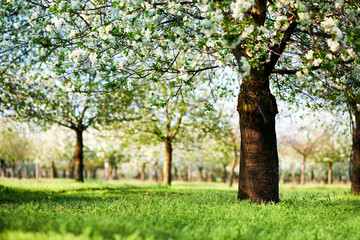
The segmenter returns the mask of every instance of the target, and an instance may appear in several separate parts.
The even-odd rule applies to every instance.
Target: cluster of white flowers
[[[254,25],[249,25],[249,26],[245,28],[241,35],[242,38],[245,39],[249,37],[254,30]]]
[[[331,51],[334,52],[335,52],[339,49],[340,45],[338,41],[330,39],[328,39],[327,42],[328,46],[329,46]]]
[[[57,28],[61,26],[61,25],[64,21],[64,19],[62,18],[55,17],[50,20],[52,24],[55,24],[53,25]]]
[[[310,14],[307,12],[299,12],[298,14],[299,18],[299,22],[301,26],[302,29],[306,29],[306,26],[311,23],[311,21]]]
[[[341,8],[343,6],[344,2],[343,0],[337,0],[335,3],[335,7],[337,8]]]
[[[112,38],[112,36],[109,32],[111,31],[112,27],[112,25],[109,25],[105,27],[102,26],[98,28],[99,36],[102,40],[106,40]]]
[[[77,33],[77,31],[75,30],[71,30],[69,34],[69,38],[71,38],[75,37],[75,36]]]
[[[236,0],[236,2],[232,2],[230,8],[231,6],[232,14],[233,18],[238,19],[242,18],[243,14],[247,11],[254,5],[254,1],[252,0]]]
[[[311,50],[309,51],[305,54],[305,58],[307,58],[309,60],[313,59],[313,56],[314,52],[315,51]]]
[[[75,62],[73,63],[79,64],[81,60],[82,61],[87,55],[87,51],[83,49],[77,48],[73,50],[69,55],[69,57],[68,57],[70,62]]]
[[[98,61],[97,54],[93,52],[89,54],[89,58],[92,64],[98,63],[96,62]]]
[[[320,58],[316,58],[313,63],[313,65],[317,67],[317,66],[321,66],[319,65],[321,64],[323,60]]]
[[[286,30],[289,26],[289,22],[288,24],[287,17],[285,16],[279,15],[278,17],[277,15],[276,21],[274,25],[277,30]]]
[[[338,40],[342,39],[343,35],[343,34],[339,28],[338,27],[337,21],[330,17],[326,17],[325,16],[324,21],[321,22],[321,26],[324,28],[325,32],[329,33],[334,34],[336,39]]]

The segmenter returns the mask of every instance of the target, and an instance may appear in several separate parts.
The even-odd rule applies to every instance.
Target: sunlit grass
[[[349,185],[340,185],[332,186],[318,185],[299,186],[285,185],[280,187],[281,202],[277,204],[250,204],[245,201],[241,202],[236,200],[236,185],[230,188],[224,183],[190,183],[176,182],[170,188],[153,182],[127,181],[91,181],[83,183],[77,183],[72,180],[17,180],[1,179],[0,184],[0,239],[166,239],[357,239],[360,228],[360,199],[349,195]]]

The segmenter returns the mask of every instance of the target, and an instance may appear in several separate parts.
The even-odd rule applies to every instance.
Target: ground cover
[[[0,239],[143,239],[359,239],[360,225],[360,198],[349,195],[350,185],[327,186],[323,185],[295,186],[288,185],[280,187],[280,204],[250,204],[244,201],[236,201],[236,187],[230,188],[220,183],[191,184],[175,182],[172,187],[161,186],[154,183],[115,181],[105,182],[93,181],[82,184],[69,180],[20,180],[0,179]]]

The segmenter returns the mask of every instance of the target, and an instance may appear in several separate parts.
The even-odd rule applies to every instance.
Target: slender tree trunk
[[[158,170],[158,162],[155,162],[154,167],[154,181],[158,182],[159,181]]]
[[[1,159],[1,177],[4,178],[6,177],[6,164],[4,159]]]
[[[223,184],[224,183],[226,183],[227,175],[227,171],[226,170],[227,164],[223,164],[222,177]]]
[[[114,178],[112,179],[117,179],[115,180],[119,179],[118,172],[118,168],[116,162],[114,165]]]
[[[87,179],[91,179],[92,172],[92,168],[90,167],[88,167],[87,170]]]
[[[303,156],[302,166],[301,171],[301,185],[304,185],[305,183],[305,168],[306,160],[306,156]]]
[[[293,167],[291,176],[292,178],[292,184],[296,184],[296,178],[295,173],[296,175],[296,169],[294,168]]]
[[[188,166],[187,181],[190,182],[191,182],[191,178],[192,172],[191,165],[189,162]]]
[[[110,180],[113,179],[113,175],[112,174],[113,170],[113,166],[109,161],[109,171],[108,176],[110,177],[108,177]]]
[[[200,166],[197,167],[198,171],[198,180],[199,182],[203,181],[202,170],[203,168]]]
[[[231,165],[229,180],[229,186],[230,188],[233,184],[233,180],[234,170],[236,165],[237,157],[235,156]]]
[[[72,160],[71,161],[68,168],[68,172],[67,174],[68,178],[74,178],[74,167],[75,163],[74,159]]]
[[[279,182],[280,184],[284,184],[284,179],[286,172],[284,169],[280,176]]]
[[[21,179],[22,177],[22,166],[20,160],[18,163],[18,168],[17,175],[18,179]]]
[[[329,185],[332,184],[332,167],[333,163],[331,162],[327,162],[328,172],[328,183]]]
[[[171,180],[172,182],[171,175],[172,155],[172,143],[170,138],[169,137],[165,137],[165,160],[163,172],[163,182],[168,185],[171,185]]]
[[[16,166],[14,161],[11,161],[11,178],[15,178],[16,174],[15,172],[16,170]]]
[[[353,130],[353,157],[350,164],[351,188],[351,194],[354,195],[359,195],[360,191],[360,112],[358,112],[355,116],[355,126]]]
[[[83,131],[84,130],[78,129],[76,131],[76,138],[75,155],[74,153],[75,161],[75,180],[79,182],[84,182],[83,171],[83,166],[84,168],[83,161]]]
[[[51,165],[51,177],[52,179],[57,178],[57,173],[55,165],[55,164],[52,160]]]
[[[270,93],[269,82],[269,76],[262,71],[252,68],[250,75],[247,79],[243,80],[238,98],[238,109],[240,121],[241,145],[238,200],[249,199],[253,202],[267,202],[271,201],[275,202],[279,202],[278,169],[279,162],[278,159],[277,144],[275,128],[275,117],[278,112],[275,97]]]
[[[141,168],[141,181],[145,181],[145,171],[146,163],[142,163]]]

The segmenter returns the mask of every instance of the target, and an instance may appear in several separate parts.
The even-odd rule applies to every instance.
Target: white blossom
[[[242,17],[244,13],[250,9],[254,4],[254,1],[252,0],[236,0],[236,2],[232,2],[230,7],[232,11],[232,16],[236,19],[238,19]]]
[[[243,32],[242,31],[241,37],[244,39],[250,36],[251,34],[254,30],[254,25],[249,25],[251,26],[246,27]]]
[[[328,46],[329,46],[331,51],[334,52],[338,50],[340,46],[339,42],[335,40],[329,39],[327,41]]]
[[[321,64],[323,60],[319,58],[316,58],[313,63],[313,65],[317,67],[317,66],[321,66],[319,65]]]
[[[305,54],[305,58],[309,60],[313,59],[313,56],[314,52],[315,51],[311,50],[309,51]]]
[[[91,63],[95,64],[96,63],[98,59],[97,58],[97,54],[95,53],[90,53],[89,58],[91,62]]]

